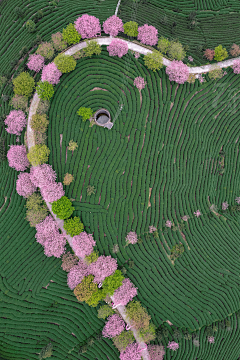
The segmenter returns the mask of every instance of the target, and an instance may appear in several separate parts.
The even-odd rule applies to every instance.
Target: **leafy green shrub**
[[[101,46],[96,42],[98,41],[93,40],[89,41],[89,40],[84,41],[86,42],[87,46],[84,48],[85,56],[92,57],[93,54],[100,55],[101,51]]]
[[[222,61],[228,57],[228,53],[226,49],[227,48],[223,48],[222,45],[220,45],[214,49],[215,53],[214,58],[214,60],[218,61]]]
[[[84,227],[82,223],[80,222],[80,218],[75,216],[74,218],[71,218],[64,221],[64,229],[67,233],[68,234],[72,237],[78,235],[83,231]]]
[[[184,247],[183,244],[179,243],[181,244],[178,244],[174,245],[172,249],[171,248],[171,253],[170,257],[173,261],[174,260],[182,255],[184,251]]]
[[[71,139],[68,146],[68,150],[73,151],[78,147],[77,143],[72,140]]]
[[[62,51],[66,49],[67,48],[67,44],[63,39],[62,34],[59,32],[56,33],[51,35],[52,42],[54,47],[56,51]]]
[[[28,154],[27,153],[27,157],[30,163],[34,166],[49,162],[48,161],[48,157],[50,153],[50,151],[47,147],[46,145],[36,145],[32,147],[31,147]]]
[[[72,71],[75,69],[76,65],[76,61],[72,56],[63,54],[59,54],[54,60],[54,62],[59,70],[63,73],[67,73]]]
[[[92,264],[91,263],[96,261],[97,260],[99,256],[99,252],[97,251],[93,251],[90,255],[85,257],[85,261],[86,260],[88,264]]]
[[[78,51],[74,54],[73,53],[73,58],[76,60],[81,58],[86,57],[85,51],[85,47],[84,49],[82,49]]]
[[[155,72],[155,71],[161,69],[163,65],[163,59],[162,55],[159,51],[155,50],[152,51],[154,52],[146,54],[144,57],[145,66],[146,66],[151,70]]]
[[[111,276],[106,277],[102,284],[102,288],[107,291],[105,292],[111,296],[112,296],[115,290],[119,288],[122,284],[123,279],[124,281],[124,276],[123,276],[121,271],[120,270],[116,270]]]
[[[31,227],[35,227],[36,225],[44,220],[48,214],[48,209],[40,194],[34,193],[32,195],[27,198],[26,205],[25,205],[27,209],[26,213],[26,217],[27,221],[29,221]]]
[[[92,117],[93,113],[92,109],[90,108],[80,107],[78,111],[77,112],[78,115],[82,116],[82,120],[84,121],[88,120]]]
[[[69,218],[72,214],[75,209],[74,208],[72,205],[72,203],[66,196],[62,196],[59,200],[53,202],[52,205],[52,210],[54,214],[56,214],[58,218],[63,220]]]
[[[12,80],[14,87],[13,92],[18,95],[23,95],[27,97],[29,97],[32,93],[34,88],[35,82],[33,78],[26,72],[22,72],[22,73]]]
[[[70,185],[74,179],[73,175],[72,175],[68,173],[66,173],[64,177],[64,179],[63,184],[66,185]]]
[[[138,35],[138,23],[133,21],[128,21],[130,22],[126,22],[123,26],[124,30],[124,34],[125,34],[131,37],[137,37]]]
[[[76,286],[74,290],[74,294],[77,298],[77,300],[81,302],[89,300],[94,293],[98,291],[98,287],[96,283],[93,282],[94,278],[93,274],[83,278],[82,282]]]
[[[24,11],[19,7],[15,7],[14,12],[18,17],[23,17],[24,15]]]
[[[103,289],[101,289],[97,288],[97,291],[94,292],[90,298],[85,301],[89,306],[96,307],[100,301],[104,299],[105,298],[107,294],[105,290]]]
[[[39,45],[37,51],[36,49],[36,54],[38,54],[42,56],[47,59],[51,59],[53,57],[54,53],[54,49],[52,44],[47,42],[45,42]]]
[[[89,196],[93,194],[95,194],[95,190],[96,190],[94,186],[88,185],[87,188],[87,196]]]
[[[46,81],[43,82],[41,81],[37,83],[38,86],[36,87],[37,93],[40,98],[44,100],[50,100],[50,99],[54,94],[54,89],[53,85]]]
[[[161,37],[158,41],[158,45],[157,46],[159,50],[161,53],[166,54],[168,50],[171,43],[168,39],[163,37],[162,35]]]
[[[105,319],[111,315],[115,313],[115,311],[108,305],[102,305],[98,310],[98,318],[103,319]]]
[[[147,329],[149,326],[149,322],[151,318],[151,316],[147,313],[146,309],[142,307],[140,302],[138,301],[134,301],[134,300],[130,302],[129,302],[126,308],[126,314],[130,321],[134,326],[137,330],[142,329]]]
[[[37,108],[36,112],[39,114],[43,115],[43,114],[47,113],[48,110],[50,105],[48,100],[40,100],[40,101]]]
[[[7,77],[5,76],[0,76],[0,87],[6,84],[7,81]]]
[[[186,55],[186,51],[185,53],[183,46],[180,42],[172,41],[171,42],[168,51],[168,56],[173,60],[183,60]]]
[[[30,125],[33,130],[36,131],[43,133],[46,131],[49,123],[49,119],[48,121],[46,114],[41,115],[37,113],[33,115],[30,121]]]
[[[156,339],[156,326],[152,323],[150,323],[148,328],[146,329],[142,329],[139,331],[139,335],[140,339],[141,339],[146,343],[150,343],[148,342],[152,341]]]
[[[41,360],[52,356],[52,351],[53,347],[51,343],[49,343],[49,344],[42,348],[41,353],[40,351],[39,359]]]
[[[10,107],[11,105],[14,109],[26,111],[28,106],[28,98],[26,96],[18,95],[14,95],[11,100],[10,103]]]
[[[216,80],[222,78],[223,76],[223,72],[222,68],[221,68],[218,66],[215,67],[215,68],[208,73],[209,78],[212,80],[212,79]]]
[[[25,53],[26,55],[28,51],[28,47],[26,46],[22,46],[24,47],[20,50],[19,55],[21,57],[25,55]]]
[[[117,336],[113,337],[113,342],[117,349],[121,352],[126,350],[126,347],[135,341],[134,335],[133,335],[132,331],[128,331],[124,330]]]
[[[34,22],[35,21],[29,20],[26,22],[26,29],[27,29],[29,33],[31,33],[35,31],[36,25]]]
[[[66,28],[67,29],[63,29],[62,36],[63,36],[63,40],[67,42],[70,45],[74,44],[79,43],[81,39],[81,35],[79,34],[75,28],[74,24],[70,23]]]

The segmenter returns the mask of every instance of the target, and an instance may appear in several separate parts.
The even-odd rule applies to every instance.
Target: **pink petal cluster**
[[[149,227],[149,233],[153,233],[158,230],[157,229],[157,228],[152,225],[150,226]]]
[[[85,14],[80,17],[78,17],[74,23],[75,24],[75,28],[84,40],[84,38],[89,38],[96,37],[101,35],[101,26],[99,20],[99,19],[94,16],[91,16],[87,14]]]
[[[139,90],[145,89],[144,88],[146,84],[144,78],[143,78],[139,76],[140,77],[136,77],[134,80],[134,87],[135,85],[138,89]]]
[[[165,224],[165,226],[171,228],[172,224],[173,223],[169,220],[167,220]]]
[[[137,39],[141,41],[143,44],[150,45],[156,45],[158,41],[158,31],[155,27],[151,25],[146,24],[138,28],[138,35]]]
[[[51,215],[50,215],[46,217],[44,221],[36,225],[36,229],[37,233],[36,233],[35,237],[38,243],[39,243],[42,245],[44,245],[45,241],[49,238],[53,237],[54,235],[58,230],[56,222],[54,220]]]
[[[170,81],[174,81],[180,84],[184,84],[185,80],[186,82],[189,76],[189,70],[188,66],[183,63],[182,61],[175,60],[174,59],[166,69],[166,74],[169,75],[169,79]]]
[[[137,238],[137,234],[134,232],[132,231],[128,233],[125,239],[128,246],[128,244],[136,244],[138,240]]]
[[[201,214],[202,215],[200,211],[198,209],[195,213],[194,211],[194,215],[198,218]]]
[[[84,277],[88,275],[88,266],[84,261],[80,260],[79,260],[78,264],[73,266],[70,270],[68,274],[68,277],[67,282],[70,289],[72,290],[79,284],[80,284]]]
[[[107,277],[113,274],[117,269],[117,260],[113,258],[109,255],[110,256],[106,256],[102,255],[94,262],[89,265],[89,274],[91,274],[95,277],[93,282],[97,283],[102,282]]]
[[[136,52],[134,54],[135,58],[139,58],[140,57],[140,53]]]
[[[171,349],[171,350],[175,351],[179,348],[179,344],[173,341],[171,342],[169,342],[167,348]]]
[[[76,256],[83,258],[91,254],[93,250],[93,248],[96,244],[96,241],[94,241],[93,236],[90,234],[85,233],[87,232],[83,232],[79,234],[81,235],[77,235],[73,237],[72,241],[72,245],[73,251],[74,251]]]
[[[30,175],[29,173],[23,173],[21,172],[18,176],[18,178],[16,182],[16,190],[19,195],[24,197],[26,198],[34,193],[36,190],[37,189],[35,185],[31,182]]]
[[[33,54],[29,56],[29,60],[27,64],[28,68],[33,71],[38,72],[43,68],[44,64],[44,57],[40,55],[34,54]]]
[[[56,177],[56,172],[53,170],[51,165],[47,164],[43,164],[35,167],[31,167],[30,171],[30,175],[32,183],[36,186],[40,188],[46,185],[53,183],[55,183]]]
[[[18,135],[18,136],[22,134],[21,133],[24,127],[26,126],[27,122],[24,112],[21,110],[12,110],[6,118],[4,122],[8,127],[9,128],[5,128],[8,133]]]
[[[141,358],[140,348],[139,347],[137,343],[132,343],[126,347],[126,350],[120,353],[120,360],[140,360]]]
[[[232,67],[233,68],[233,72],[236,74],[240,74],[240,59],[235,59],[237,60],[234,60]]]
[[[55,63],[53,62],[43,67],[41,79],[42,82],[46,81],[53,85],[57,84],[60,82],[60,78],[62,74],[62,72],[58,70],[58,69]]]
[[[164,346],[154,345],[148,345],[148,351],[150,358],[150,360],[163,360],[163,358],[165,354]]]
[[[11,167],[16,169],[14,170],[21,171],[25,171],[27,167],[31,166],[30,165],[29,160],[28,162],[26,147],[23,145],[11,145],[9,150],[7,154],[7,156],[10,168]]]
[[[223,202],[222,205],[222,210],[227,210],[229,206],[230,205],[226,202]]]
[[[209,336],[208,339],[208,340],[210,343],[214,343],[214,337]]]
[[[235,200],[237,203],[238,204],[240,205],[240,197],[237,197]]]
[[[107,49],[109,53],[109,56],[117,56],[120,58],[124,55],[126,55],[128,51],[128,46],[126,42],[122,40],[118,39],[113,39],[110,44],[111,45],[107,46]]]
[[[59,183],[54,182],[56,183],[51,183],[47,184],[42,187],[41,188],[41,194],[45,202],[51,202],[49,203],[59,200],[63,195],[64,197],[65,192],[63,189],[63,185],[60,181]]]
[[[133,297],[135,297],[137,294],[137,289],[139,288],[135,288],[132,282],[127,278],[126,278],[122,281],[122,285],[119,288],[115,290],[113,297],[113,300],[115,304],[118,304],[127,305],[129,301],[132,301]]]
[[[49,238],[45,241],[44,248],[44,253],[47,257],[54,256],[57,258],[60,258],[65,252],[66,239],[65,239],[64,235],[58,232],[55,233],[53,238]]]
[[[198,77],[198,78],[200,82],[201,83],[205,82],[205,81],[204,77],[200,74]]]
[[[193,58],[190,56],[188,56],[188,60],[191,62],[193,62]]]
[[[103,23],[103,31],[111,36],[117,36],[119,32],[119,31],[124,32],[123,23],[121,19],[115,15],[111,16]]]
[[[120,318],[117,314],[111,315],[113,316],[108,317],[107,321],[103,329],[102,333],[103,337],[107,337],[111,338],[116,336],[120,334],[125,328],[125,323],[121,317]]]

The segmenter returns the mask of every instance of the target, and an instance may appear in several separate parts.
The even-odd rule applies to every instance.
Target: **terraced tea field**
[[[48,146],[51,151],[49,161],[58,175],[58,181],[62,181],[66,172],[74,175],[74,181],[68,186],[64,186],[66,196],[73,200],[74,214],[82,219],[86,231],[93,234],[100,254],[116,257],[120,269],[126,268],[126,275],[138,289],[137,298],[148,311],[156,328],[162,326],[164,336],[152,343],[166,345],[174,339],[172,331],[176,328],[199,335],[199,347],[185,336],[177,340],[180,348],[175,352],[167,350],[164,359],[237,360],[240,355],[239,336],[239,312],[240,268],[239,257],[240,213],[235,200],[240,194],[239,145],[239,94],[240,78],[228,67],[226,76],[216,81],[208,80],[202,84],[198,81],[181,85],[169,81],[164,68],[155,72],[148,70],[142,56],[137,60],[130,52],[122,58],[108,56],[106,46],[102,46],[102,55],[79,59],[75,71],[62,75],[60,83],[56,86],[49,111]],[[42,247],[35,239],[36,230],[26,221],[26,201],[16,193],[17,172],[9,167],[7,160],[0,164],[0,222],[1,226],[0,259],[0,360],[38,360],[41,349],[50,342],[54,345],[52,359],[118,360],[120,355],[111,340],[100,336],[104,323],[97,315],[97,309],[79,302],[67,285],[67,273],[61,269],[61,259],[45,256]],[[1,24],[0,61],[2,73],[18,71],[10,63],[24,45],[30,44],[37,34],[28,34],[22,24],[40,9],[44,9],[44,15],[37,25],[37,32],[46,41],[55,33],[84,13],[97,16],[101,23],[115,12],[117,1],[108,0],[84,2],[72,1],[70,10],[68,1],[60,0],[58,7],[50,7],[48,2],[41,0],[34,2],[9,0],[0,3]],[[239,15],[238,1],[209,1],[170,2],[161,1],[160,12],[162,8],[172,17],[174,6],[180,6],[181,12],[174,14],[185,19],[192,10],[199,10],[199,17],[210,8],[220,28],[220,15],[226,9],[226,19]],[[76,112],[83,105],[95,111],[102,107],[108,109],[114,122],[113,128],[109,130],[82,121]],[[238,29],[232,26],[225,43],[220,32],[214,31],[213,47],[219,44],[230,45],[238,39]],[[184,244],[184,254],[173,264],[170,259],[171,249],[178,243]],[[137,244],[125,247],[125,237],[129,231],[136,231],[139,240]],[[1,124],[1,137],[5,138],[6,152],[9,144],[16,144],[16,136],[8,134]],[[17,20],[12,13],[16,5],[26,7],[27,17]],[[124,22],[129,20],[130,5],[123,1],[119,13]],[[146,85],[140,94],[133,82],[138,75],[146,79]],[[0,115],[9,113],[11,109],[9,103],[0,98]],[[153,17],[146,14],[144,18],[140,13],[137,21],[157,26]],[[214,329],[215,344],[208,343],[206,335],[207,325]],[[159,3],[152,0],[147,4],[140,3],[139,8],[144,14],[144,6],[148,6],[149,14]],[[78,354],[79,347],[94,340],[86,353]],[[77,142],[78,148],[73,152],[66,150],[70,140]],[[159,238],[147,232],[151,224],[158,228]],[[190,31],[191,42],[198,44],[198,31]],[[13,91],[9,85],[0,91],[12,97]],[[95,194],[87,195],[87,185],[95,186]],[[220,209],[226,200],[230,206],[224,214]],[[171,220],[175,227],[165,228],[166,220]],[[188,42],[184,31],[178,40]],[[199,54],[195,64],[205,62]],[[113,246],[119,244],[119,252],[113,253]],[[187,223],[181,219],[184,215],[191,216]],[[212,19],[205,17],[206,24],[213,24]],[[24,143],[24,131],[19,140],[20,145]],[[199,209],[202,215],[198,218],[193,215]],[[219,210],[209,211],[213,203]],[[163,28],[164,36],[168,36],[167,27]],[[27,56],[21,63],[20,68],[27,62]],[[36,82],[41,77],[37,73]]]

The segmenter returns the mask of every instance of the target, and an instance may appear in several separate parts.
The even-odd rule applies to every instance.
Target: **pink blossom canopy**
[[[164,346],[154,345],[148,345],[148,350],[150,358],[150,360],[163,360],[163,358],[165,354]]]
[[[78,17],[74,23],[75,24],[75,28],[84,40],[84,38],[89,38],[96,37],[101,35],[101,26],[99,20],[99,19],[94,16],[91,16],[87,14],[85,14],[80,17]]]
[[[44,246],[44,253],[47,257],[54,256],[58,258],[60,258],[65,252],[66,239],[65,239],[64,235],[59,233],[59,231],[57,231],[52,238],[49,238],[45,241]]]
[[[55,183],[56,177],[56,172],[53,170],[51,165],[47,164],[43,164],[35,167],[31,167],[30,172],[31,180],[34,185],[41,188],[42,187],[51,183]]]
[[[165,224],[165,226],[171,228],[172,224],[173,223],[169,220],[167,220]]]
[[[166,74],[169,75],[169,79],[170,81],[174,81],[180,84],[184,84],[185,80],[186,82],[189,76],[189,70],[188,66],[183,63],[182,61],[175,60],[174,59],[166,69]]]
[[[138,28],[138,35],[137,39],[141,41],[143,44],[150,45],[152,46],[157,44],[158,40],[158,31],[155,27],[151,25],[146,24]]]
[[[70,270],[68,274],[68,278],[67,282],[70,289],[72,290],[79,284],[80,284],[84,277],[88,275],[88,266],[84,261],[80,260],[77,265],[74,265]]]
[[[125,239],[128,245],[129,244],[136,244],[138,240],[137,238],[137,234],[135,232],[131,231],[127,234],[127,235]]]
[[[9,127],[5,129],[8,133],[18,135],[18,136],[22,134],[21,133],[24,127],[26,126],[27,122],[24,112],[21,110],[12,110],[6,118],[4,122]]]
[[[194,215],[198,218],[201,214],[202,215],[200,211],[198,209],[195,213],[194,211]]]
[[[56,222],[54,220],[51,215],[50,215],[46,217],[45,220],[40,223],[36,225],[36,229],[37,233],[36,232],[35,237],[38,243],[39,243],[42,245],[44,245],[45,241],[49,239],[54,237],[54,235],[58,230]]]
[[[222,205],[222,210],[227,210],[229,206],[230,205],[226,202],[223,202]]]
[[[9,150],[7,154],[7,156],[10,168],[11,167],[16,169],[14,170],[21,171],[25,171],[27,167],[29,167],[30,164],[28,160],[27,155],[26,147],[23,145],[11,145]]]
[[[149,227],[149,233],[153,233],[158,230],[157,229],[157,228],[152,225],[150,226]]]
[[[105,33],[110,35],[111,36],[117,36],[119,32],[119,31],[124,32],[123,23],[121,19],[115,15],[113,15],[107,19],[103,24],[103,29]]]
[[[113,258],[109,255],[110,256],[106,256],[102,255],[94,262],[89,265],[89,274],[91,274],[95,277],[93,282],[97,283],[102,282],[107,277],[113,274],[117,269],[117,260]]]
[[[74,253],[75,251],[76,256],[83,258],[91,254],[93,250],[93,248],[96,244],[91,234],[87,234],[86,232],[83,232],[78,235],[74,236],[72,240],[72,246]]]
[[[107,321],[103,329],[102,333],[103,337],[107,337],[111,338],[116,336],[120,334],[125,328],[125,323],[121,317],[120,318],[117,314],[111,315],[113,316],[108,317]]]
[[[34,54],[33,54],[29,56],[29,60],[27,64],[28,68],[33,71],[38,72],[43,68],[44,64],[44,57],[40,55]]]
[[[111,45],[107,46],[107,49],[109,53],[109,56],[117,56],[120,58],[124,55],[126,55],[128,51],[128,46],[126,42],[120,39],[113,39],[110,44]]]
[[[53,85],[57,84],[60,82],[60,78],[62,74],[63,73],[59,70],[54,62],[53,62],[43,67],[41,79],[42,82],[46,81]]]
[[[30,174],[28,173],[20,173],[16,182],[16,190],[19,195],[24,197],[26,198],[34,193],[36,190],[37,189],[35,185],[33,184],[32,183],[30,179]]]
[[[45,202],[51,202],[49,203],[59,200],[63,195],[64,197],[65,192],[63,189],[63,185],[60,181],[59,183],[54,182],[56,183],[51,183],[44,185],[46,186],[41,187],[41,194]]]
[[[139,347],[137,343],[132,343],[126,347],[126,350],[120,353],[120,360],[140,360],[141,358],[140,348]]]
[[[214,337],[210,336],[209,335],[208,340],[210,343],[214,343],[215,339],[214,341]]]
[[[237,60],[234,60],[232,67],[233,68],[233,72],[236,74],[240,74],[240,59],[235,59]]]
[[[132,282],[127,278],[126,278],[122,281],[122,285],[119,288],[115,290],[113,297],[113,300],[115,304],[120,304],[125,306],[130,301],[137,295],[137,289],[139,288],[135,288]]]
[[[171,350],[175,351],[179,348],[179,344],[173,341],[171,342],[169,342],[167,348],[171,349]]]
[[[146,84],[144,78],[143,78],[139,76],[140,77],[136,77],[134,80],[134,87],[135,85],[138,89],[139,90],[145,89],[144,88]]]
[[[237,203],[238,204],[240,205],[240,197],[237,197],[235,200]]]

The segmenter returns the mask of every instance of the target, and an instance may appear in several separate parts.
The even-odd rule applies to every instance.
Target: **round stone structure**
[[[109,125],[111,122],[111,117],[109,111],[103,108],[98,110],[97,110],[94,115],[94,120],[97,125],[105,127],[108,127],[108,123]]]

